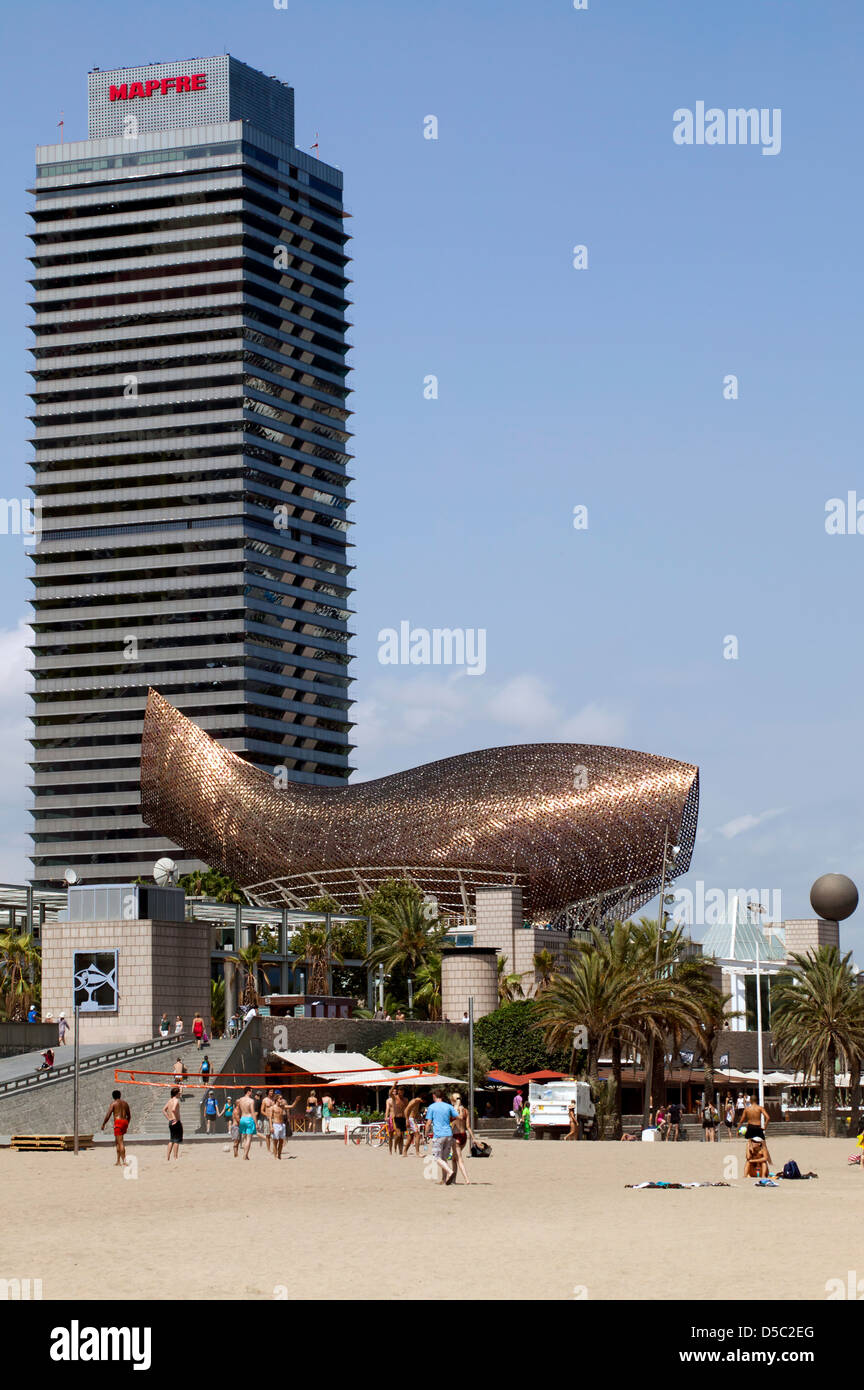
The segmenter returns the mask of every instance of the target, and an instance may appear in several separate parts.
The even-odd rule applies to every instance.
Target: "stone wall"
[[[793,919],[784,921],[786,954],[805,954],[823,945],[839,946],[839,923],[822,919]]]
[[[498,1007],[497,952],[494,948],[473,946],[469,947],[456,947],[442,951],[442,1009],[444,1017],[457,1023],[468,1010],[468,1000],[473,997],[475,1020],[494,1011]]]
[[[172,1022],[179,1012],[189,1033],[194,1013],[199,1010],[207,1023],[210,1016],[210,956],[211,934],[209,924],[195,921],[167,922],[134,919],[109,922],[47,922],[43,928],[42,987],[42,1014],[51,1013],[56,1020],[62,1011],[71,1022],[73,1011],[73,956],[75,951],[118,951],[118,1008],[115,1012],[80,1014],[80,1039],[82,1043],[122,1044],[149,1040],[156,1036],[162,1011],[167,1012]]]
[[[261,1017],[246,1027],[244,1039],[248,1033],[250,1049],[257,1045],[259,1057],[275,1049],[274,1036],[276,1027],[284,1027],[287,1031],[288,1043],[281,1051],[325,1051],[332,1042],[341,1050],[368,1054],[369,1049],[406,1030],[427,1035],[433,1034],[444,1026],[441,1022],[418,1021],[388,1022],[360,1019],[329,1019]],[[467,1037],[467,1025],[448,1023],[448,1027]],[[255,1034],[249,1032],[254,1026]]]

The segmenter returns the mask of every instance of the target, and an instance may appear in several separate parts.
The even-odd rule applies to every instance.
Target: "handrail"
[[[95,1069],[141,1053],[164,1050],[172,1046],[184,1045],[191,1040],[177,1035],[166,1038],[161,1037],[140,1043],[114,1048],[79,1060],[79,1072]],[[55,1066],[46,1071],[37,1071],[25,1076],[11,1079],[0,1084],[0,1095],[49,1084],[57,1080],[67,1079],[74,1075],[74,1061]]]

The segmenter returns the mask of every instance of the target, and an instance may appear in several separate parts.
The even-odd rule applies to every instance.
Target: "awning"
[[[520,1074],[510,1074],[503,1071],[493,1071],[488,1074],[488,1079],[495,1084],[511,1087],[524,1086],[533,1081],[556,1080],[566,1079],[569,1074],[556,1071],[541,1070],[532,1073]]]

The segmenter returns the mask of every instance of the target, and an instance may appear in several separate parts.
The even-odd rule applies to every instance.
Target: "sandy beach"
[[[294,1141],[279,1164],[256,1142],[250,1162],[235,1159],[221,1145],[188,1145],[169,1167],[162,1147],[132,1146],[136,1176],[125,1179],[107,1148],[74,1155],[0,1152],[0,1174],[5,1212],[0,1278],[41,1278],[44,1299],[292,1299],[735,1299],[825,1300],[827,1282],[864,1267],[860,1231],[864,1208],[864,1175],[846,1162],[853,1143],[791,1137],[783,1143],[777,1131],[768,1136],[775,1166],[792,1157],[820,1178],[762,1190],[740,1177],[728,1189],[625,1190],[626,1182],[720,1180],[733,1174],[730,1158],[743,1167],[743,1145],[499,1142],[490,1160],[468,1160],[472,1186],[442,1187],[423,1178],[423,1160],[392,1158],[384,1151],[324,1142]]]

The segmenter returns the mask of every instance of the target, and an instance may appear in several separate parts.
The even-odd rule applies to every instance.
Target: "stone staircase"
[[[199,1053],[195,1042],[185,1043],[170,1051],[157,1068],[162,1071],[171,1072],[177,1057],[182,1057],[187,1069],[189,1086],[181,1099],[181,1113],[185,1131],[189,1133],[204,1132],[203,1099],[205,1092],[201,1087],[200,1066],[205,1050],[211,1065],[211,1080],[215,1082],[220,1080],[220,1071],[236,1044],[236,1039],[224,1038],[212,1042]],[[168,1128],[162,1111],[173,1083],[171,1076],[165,1076],[165,1086],[131,1087],[128,1096],[133,1113],[129,1134],[160,1134]],[[223,1116],[216,1121],[215,1132],[226,1133],[228,1129]],[[217,1093],[218,1103],[222,1107],[227,1092],[220,1089]]]

